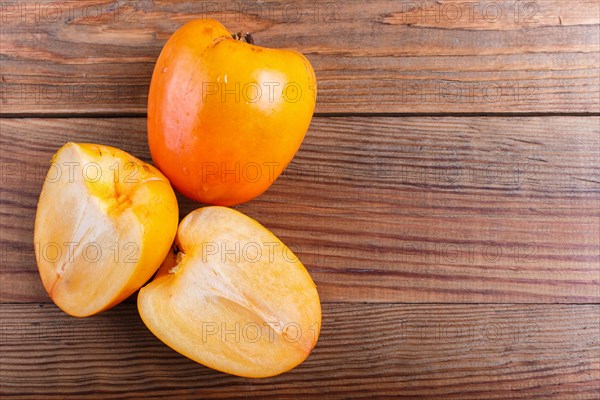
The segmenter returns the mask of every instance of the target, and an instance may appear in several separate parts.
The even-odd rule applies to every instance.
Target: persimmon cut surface
[[[218,22],[210,19],[203,19],[189,22],[176,31],[166,43],[155,65],[148,96],[148,141],[154,163],[168,177],[175,188],[187,197],[205,203],[220,205],[235,205],[252,199],[264,192],[282,172],[299,148],[307,131],[315,108],[317,85],[315,74],[310,62],[300,53],[294,50],[265,48],[234,39],[229,31]]]
[[[140,290],[138,297],[139,312],[147,327],[161,340],[175,350],[191,359],[217,370],[245,377],[268,377],[287,371],[306,359],[318,339],[321,317],[321,307],[315,284],[298,258],[271,232],[254,220],[232,209],[221,207],[208,207],[194,211],[183,219],[179,227],[176,240],[178,253],[167,258],[153,281]]]
[[[38,268],[44,287],[56,304],[68,314],[81,317],[91,315],[116,305],[137,290],[155,273],[168,253],[176,233],[178,218],[178,207],[175,195],[167,179],[154,167],[116,148],[94,144],[66,143],[54,156],[39,199],[35,224],[34,243]]]

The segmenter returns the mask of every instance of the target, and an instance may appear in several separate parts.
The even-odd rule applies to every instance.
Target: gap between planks
[[[600,302],[568,303],[554,302],[556,303],[530,302],[496,302],[492,303],[480,302],[475,303],[463,302],[409,302],[393,301],[377,302],[355,301],[329,301],[321,301],[321,304],[334,305],[395,305],[418,306],[430,305],[443,306],[451,305],[454,306],[509,306],[562,306],[583,306],[600,305]],[[0,301],[0,305],[5,305],[9,306],[14,305],[37,305],[41,308],[54,305],[54,303],[49,301],[44,301],[32,302],[28,301],[22,302]],[[128,298],[119,304],[133,303],[133,301]]]
[[[318,113],[314,113],[313,118],[345,118],[350,117],[373,118],[402,118],[425,117],[460,117],[465,118],[488,117],[505,117],[520,118],[543,117],[600,117],[600,112],[533,112],[511,113],[496,112],[462,113],[431,113],[427,112],[403,113],[377,113],[369,112],[363,113],[359,112],[353,113]],[[0,113],[0,119],[4,118],[9,119],[19,119],[38,118],[42,119],[87,118],[143,118],[147,117],[147,113],[105,113],[85,112],[79,113],[75,112],[65,113],[39,113]]]

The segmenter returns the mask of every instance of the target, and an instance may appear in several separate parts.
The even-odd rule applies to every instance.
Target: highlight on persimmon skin
[[[223,207],[206,207],[192,212],[183,219],[178,229],[174,252],[168,256],[153,281],[140,290],[138,297],[138,309],[145,324],[159,339],[179,353],[197,362],[214,369],[239,376],[256,378],[273,376],[288,371],[306,359],[317,342],[321,321],[321,306],[315,284],[298,258],[271,232],[254,220],[234,210]]]
[[[317,83],[313,68],[306,57],[294,50],[265,48],[238,40],[219,22],[209,19],[190,21],[177,30],[166,43],[155,65],[148,96],[148,143],[154,163],[169,179],[174,187],[185,196],[202,203],[229,206],[252,200],[270,187],[291,161],[300,146],[309,127],[316,103]],[[241,39],[245,35],[233,35]]]
[[[178,204],[172,188],[162,173],[152,166],[119,149],[103,145],[66,143],[54,156],[39,199],[35,220],[34,241],[37,265],[44,288],[57,306],[70,315],[81,317],[92,315],[112,307],[131,295],[152,277],[168,253],[176,232],[178,221]]]

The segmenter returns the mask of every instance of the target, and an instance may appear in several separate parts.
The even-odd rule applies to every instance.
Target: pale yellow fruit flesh
[[[114,306],[140,288],[155,272],[168,252],[175,235],[178,218],[178,208],[175,195],[167,179],[155,168],[119,149],[101,145],[68,143],[55,154],[39,199],[35,224],[34,243],[38,268],[44,287],[56,304],[64,311],[74,316],[88,316]]]
[[[168,258],[154,280],[139,291],[138,308],[143,321],[158,338],[178,352],[213,369],[244,377],[264,377],[276,375],[291,369],[306,359],[318,339],[321,320],[321,307],[315,284],[302,264],[280,240],[256,221],[234,210],[223,207],[207,207],[193,212],[183,219],[179,227],[176,242],[179,249],[176,260]]]

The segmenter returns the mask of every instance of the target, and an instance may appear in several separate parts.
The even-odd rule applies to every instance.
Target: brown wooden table
[[[600,383],[600,80],[600,4],[599,0],[461,1],[320,1],[296,2],[100,0],[76,1],[0,1],[1,99],[1,143],[0,397],[37,399],[101,397],[296,398],[404,397],[413,398],[598,398]],[[52,154],[66,141],[95,142],[117,146],[149,162],[145,125],[146,95],[154,63],[168,36],[186,21],[207,16],[221,20],[231,31],[249,30],[261,46],[298,48],[313,62],[319,83],[317,111],[302,148],[281,178],[261,197],[237,208],[270,228],[299,255],[316,281],[323,303],[323,327],[320,341],[307,361],[292,371],[271,379],[244,379],[212,371],[168,349],[142,325],[133,298],[105,313],[85,319],[70,318],[55,307],[42,288],[33,256],[33,225],[37,198]],[[182,198],[181,216],[199,206]]]

